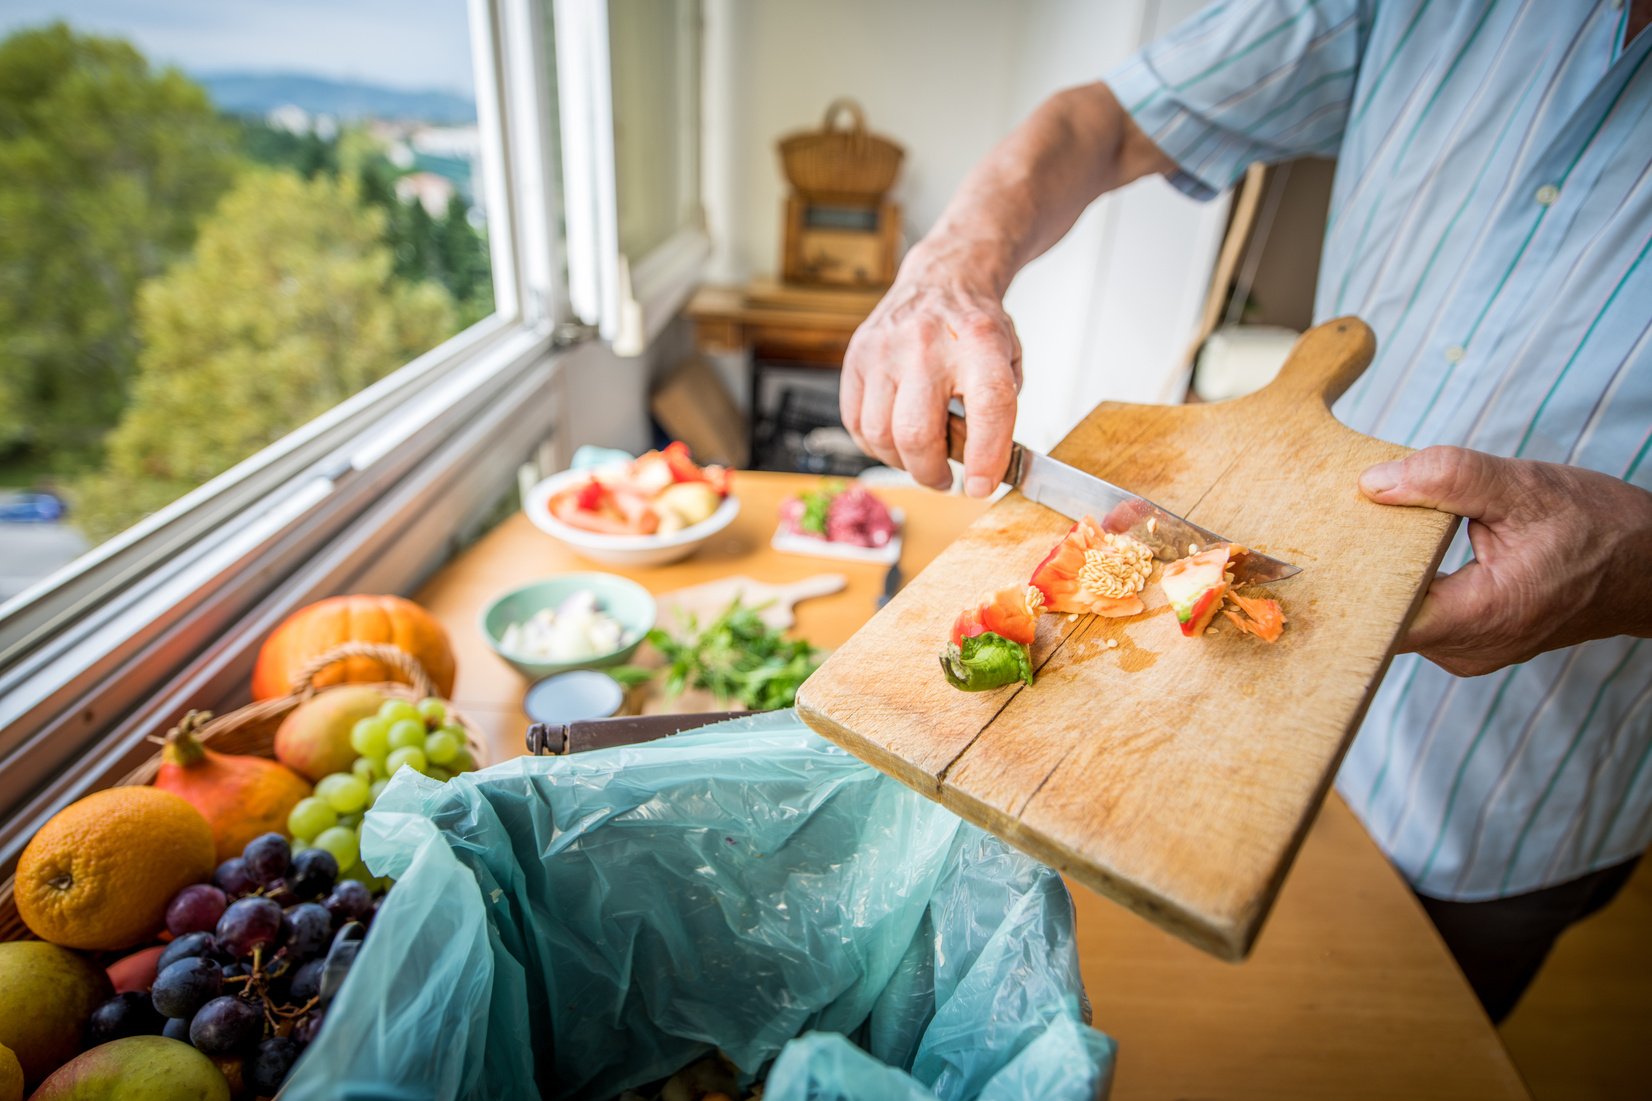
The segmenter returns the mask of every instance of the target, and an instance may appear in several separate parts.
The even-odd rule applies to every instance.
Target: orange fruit
[[[163,928],[167,904],[183,886],[208,881],[214,869],[215,847],[211,828],[198,811],[180,796],[150,787],[126,785],[95,793],[64,808],[50,819],[27,844],[17,863],[14,892],[20,919],[41,939],[66,947],[90,950],[120,950],[151,939]]]

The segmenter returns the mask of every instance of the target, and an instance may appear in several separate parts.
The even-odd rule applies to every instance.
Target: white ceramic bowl
[[[568,470],[549,477],[531,489],[524,500],[524,512],[535,526],[592,561],[615,566],[648,567],[674,562],[690,555],[711,537],[731,523],[739,511],[739,501],[732,495],[724,498],[717,510],[706,520],[668,535],[620,536],[590,532],[564,524],[551,514],[547,503],[555,494],[590,477],[589,470]]]

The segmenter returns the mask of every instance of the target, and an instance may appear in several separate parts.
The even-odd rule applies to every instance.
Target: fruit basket
[[[325,652],[303,666],[294,677],[293,690],[286,696],[251,703],[232,712],[208,719],[193,728],[194,738],[220,752],[274,758],[274,737],[281,722],[289,713],[321,691],[313,683],[320,673],[337,663],[354,658],[368,658],[388,666],[407,680],[379,682],[368,685],[388,699],[402,699],[412,702],[437,693],[429,675],[417,659],[396,647],[374,643],[350,642]],[[12,877],[0,882],[0,941],[32,940],[32,935],[22,921],[15,903]],[[449,719],[466,732],[466,747],[479,765],[485,763],[479,728],[457,709],[448,708]],[[160,752],[125,775],[115,786],[148,785],[154,780],[162,762]],[[193,712],[186,722],[197,722],[203,715]]]

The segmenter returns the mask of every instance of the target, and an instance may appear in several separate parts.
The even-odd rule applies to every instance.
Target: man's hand
[[[1475,558],[1459,571],[1435,578],[1402,646],[1461,676],[1483,675],[1542,653],[1593,639],[1623,635],[1652,636],[1652,495],[1619,479],[1578,467],[1503,458],[1461,448],[1438,446],[1365,470],[1359,484],[1368,498],[1383,504],[1433,507],[1465,517]]]
[[[950,487],[953,478],[947,459],[946,405],[953,396],[963,399],[969,422],[965,459],[965,491],[979,498],[993,491],[1008,461],[1018,393],[1022,380],[1020,347],[1012,322],[1001,306],[1001,292],[971,269],[966,250],[957,247],[939,256],[915,250],[903,265],[895,284],[855,334],[845,356],[839,402],[845,426],[863,450],[891,466],[904,467],[918,482],[940,490]]]
[[[852,339],[844,361],[840,405],[844,425],[864,451],[893,466],[903,466],[921,483],[943,489],[952,483],[946,456],[946,405],[953,396],[963,399],[969,424],[965,448],[965,490],[974,497],[992,493],[1007,463],[1021,374],[1020,346],[1001,300],[1015,274],[1069,230],[1086,205],[1104,193],[1148,174],[1171,172],[1176,165],[1139,129],[1105,84],[1098,82],[1064,90],[1050,97],[973,169],[928,235],[909,252],[890,291]]]

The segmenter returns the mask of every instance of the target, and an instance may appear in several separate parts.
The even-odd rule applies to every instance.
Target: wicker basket
[[[408,683],[386,682],[369,685],[388,697],[413,701],[436,694],[428,675],[416,658],[392,646],[368,643],[346,643],[309,661],[295,676],[292,692],[288,696],[251,703],[235,711],[215,718],[201,712],[190,712],[184,721],[194,726],[194,737],[219,752],[273,758],[274,738],[282,720],[300,704],[314,697],[319,690],[311,682],[320,671],[338,661],[355,657],[370,658],[390,666],[408,678]],[[0,882],[0,941],[33,939],[33,934],[24,925],[15,906],[13,877]],[[468,749],[479,765],[483,763],[481,731],[459,711],[449,708],[449,720],[465,730]],[[159,752],[128,773],[114,786],[147,785],[153,781],[163,760]]]
[[[905,152],[900,145],[867,131],[863,109],[853,99],[839,98],[828,105],[821,130],[796,133],[781,139],[779,146],[784,172],[795,191],[807,198],[822,201],[848,201],[859,203],[877,200],[893,186]],[[853,122],[847,131],[833,126],[840,112],[847,112]]]

